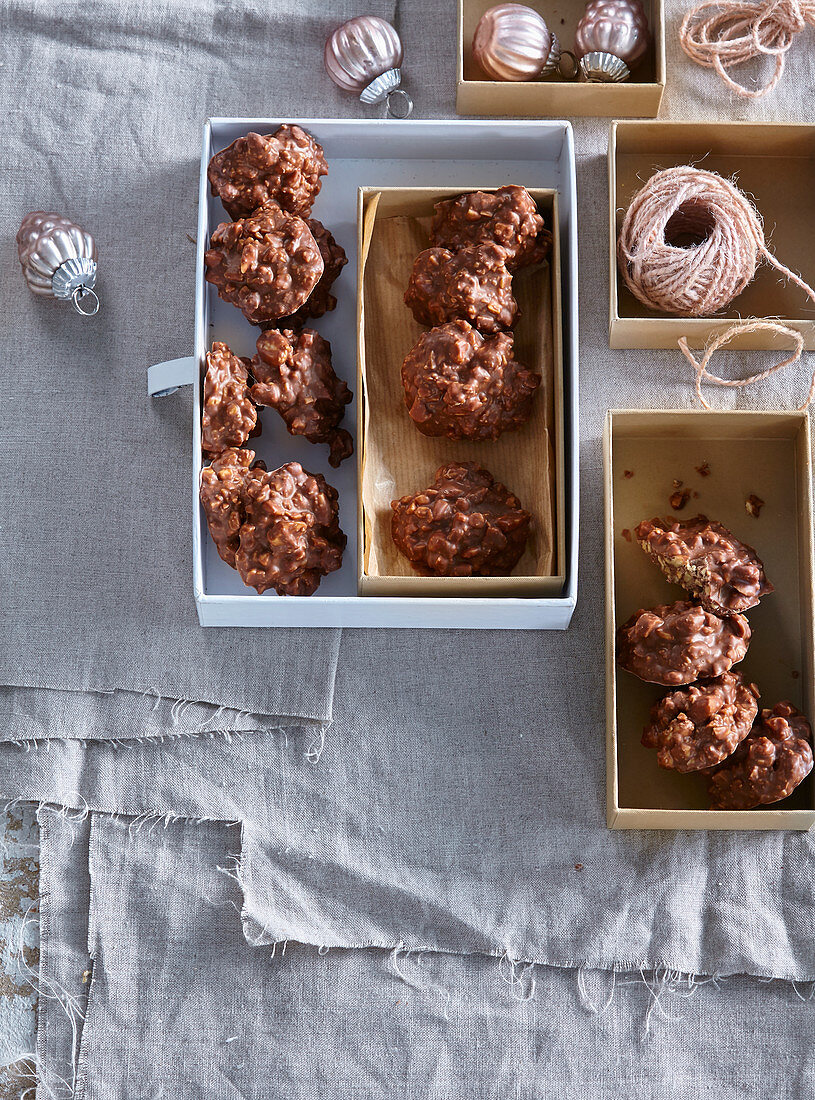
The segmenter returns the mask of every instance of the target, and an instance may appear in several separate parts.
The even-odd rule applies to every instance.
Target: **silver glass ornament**
[[[631,70],[641,61],[650,43],[650,35],[647,17],[640,0],[590,0],[577,28],[575,42],[575,52],[579,58],[591,53],[610,54],[622,60]]]
[[[70,301],[75,309],[84,316],[91,316],[99,310],[99,301],[94,289],[97,271],[97,251],[93,237],[71,222],[57,214],[43,211],[33,211],[24,216],[16,237],[19,257],[25,279],[33,293]]]
[[[612,54],[605,52],[592,52],[584,55],[578,60],[579,79],[583,82],[610,83],[627,81],[630,77],[630,70],[622,59]]]
[[[363,15],[349,20],[333,31],[326,42],[324,50],[324,66],[329,77],[343,90],[357,93],[362,102],[370,104],[386,102],[389,114],[398,118],[405,118],[411,113],[413,106],[412,98],[400,87],[403,49],[397,32],[387,21],[377,16]]]

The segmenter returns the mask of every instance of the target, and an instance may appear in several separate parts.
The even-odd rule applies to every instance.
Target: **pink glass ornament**
[[[385,20],[377,16],[365,15],[350,19],[335,30],[327,39],[324,50],[324,66],[329,77],[343,90],[357,93],[363,102],[371,104],[386,101],[390,113],[397,117],[407,117],[413,105],[407,93],[400,88],[403,53],[401,42],[396,30]]]
[[[475,32],[472,47],[474,59],[490,78],[502,81],[528,81],[557,73],[560,62],[561,50],[557,37],[551,33],[541,15],[530,7],[521,4],[507,3],[490,8],[480,19]]]
[[[650,43],[650,36],[647,17],[640,0],[590,0],[577,28],[575,51],[579,59],[590,53],[605,53],[620,59],[632,68],[640,62]]]

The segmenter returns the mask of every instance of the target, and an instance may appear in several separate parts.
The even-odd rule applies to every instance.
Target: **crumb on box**
[[[683,480],[675,479],[673,481],[673,488],[678,489],[682,488],[683,484]]]
[[[630,529],[626,528],[621,530],[621,535],[626,541],[631,542],[632,540],[632,534]]]
[[[800,672],[797,670],[792,670],[791,675],[793,679],[798,679],[800,676]]]
[[[711,475],[711,470],[708,462],[704,461],[700,466],[695,467],[697,473],[702,477],[707,477]]]
[[[581,863],[576,863],[574,866],[575,871],[580,871],[582,870],[584,865]]]
[[[691,490],[687,488],[680,488],[674,482],[676,488],[669,498],[670,507],[675,511],[680,511],[686,506],[691,496]]]
[[[626,469],[625,471],[624,469],[623,475],[625,479],[629,479],[633,477],[634,476],[634,472],[635,471]]]
[[[766,502],[755,494],[750,494],[745,501],[745,506],[747,513],[755,518],[759,517],[761,511]]]
[[[694,490],[692,494],[692,495],[694,499],[698,499],[699,495],[699,492],[695,490]]]

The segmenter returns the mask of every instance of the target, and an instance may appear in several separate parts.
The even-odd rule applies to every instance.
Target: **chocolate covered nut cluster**
[[[329,462],[334,468],[353,453],[353,442],[349,432],[338,427],[352,395],[345,383],[337,377],[332,364],[330,344],[313,330],[304,328],[303,332],[267,330],[257,339],[257,354],[251,363],[255,381],[250,392],[256,404],[274,407],[285,422],[290,433],[303,436],[312,443],[327,443],[330,449]]]
[[[206,357],[207,365],[203,387],[202,448],[207,454],[218,455],[230,448],[240,448],[255,430],[257,421],[257,410],[249,395],[248,380],[249,359],[235,356],[224,342],[214,342]]]
[[[229,147],[213,156],[208,166],[208,176],[213,194],[219,196],[230,217],[234,220],[247,217],[271,199],[287,212],[304,217],[308,216],[321,187],[321,179],[328,171],[322,148],[318,142],[298,126],[283,125],[272,135],[262,135],[252,132],[237,139]]]
[[[749,734],[758,710],[759,691],[754,684],[746,683],[739,672],[731,671],[668,693],[652,707],[650,721],[642,736],[642,745],[657,750],[657,761],[661,767],[682,772],[698,771],[718,764],[732,753],[740,742]]]
[[[223,223],[212,233],[210,249],[205,253],[205,279],[215,285],[221,298],[237,306],[252,324],[262,324],[292,314],[305,304],[324,272],[324,265],[320,250],[310,229],[302,218],[288,213],[274,202],[269,202],[248,217],[231,223]]]
[[[506,265],[507,252],[493,242],[466,246],[455,253],[443,248],[428,248],[416,258],[404,300],[418,323],[433,326],[457,319],[464,319],[485,334],[513,328],[517,320],[518,308],[512,293],[512,277]]]
[[[742,542],[725,527],[701,514],[686,521],[658,518],[641,522],[634,531],[640,546],[660,568],[669,580],[680,585],[699,600],[709,611],[722,615],[745,611],[757,605],[761,597],[774,591],[764,572],[763,564],[754,549]]]
[[[747,738],[742,741],[730,757],[713,771],[709,789],[712,809],[731,810],[745,810],[776,802],[789,796],[811,771],[813,766],[811,742],[812,731],[808,720],[788,701],[782,701],[770,710],[765,710]]]
[[[461,462],[440,466],[431,487],[392,502],[392,534],[395,545],[421,575],[453,576],[501,576],[510,574],[522,555],[529,535],[530,516],[512,493],[475,462]]]
[[[548,256],[552,246],[552,234],[545,228],[543,219],[537,212],[535,202],[525,188],[510,184],[493,192],[478,191],[436,203],[431,232],[431,245],[456,251],[469,245],[491,242],[505,249],[509,271],[514,271],[523,266],[540,263]]]
[[[404,361],[401,374],[408,412],[420,432],[429,436],[446,436],[451,439],[496,440],[504,431],[520,428],[532,414],[532,401],[542,377],[513,359],[513,336],[504,332],[485,338],[465,321],[457,320],[424,332]]]
[[[281,595],[309,596],[316,590],[323,576],[340,569],[346,537],[339,527],[337,491],[321,476],[307,473],[299,463],[291,462],[274,471],[262,472],[247,478],[243,491],[244,521],[241,526],[239,544],[236,554],[236,566],[244,583],[262,593],[271,587]]]
[[[318,247],[323,263],[323,272],[308,299],[296,312],[267,323],[272,327],[288,329],[300,328],[310,319],[315,319],[336,308],[337,301],[331,289],[342,269],[348,263],[345,251],[325,226],[317,219],[308,219],[307,224]]]
[[[210,466],[204,467],[201,473],[200,498],[206,517],[209,530],[221,558],[232,568],[236,568],[236,554],[240,539],[240,531],[245,515],[243,495],[247,480],[255,470],[261,471],[265,468],[262,462],[255,465],[255,452],[248,449],[229,449],[213,460]]]
[[[622,667],[645,681],[671,686],[689,684],[700,678],[720,676],[745,657],[751,633],[746,617],[738,614],[723,619],[708,611],[699,604],[691,601],[679,601],[675,603],[636,611],[617,632],[617,660]]]

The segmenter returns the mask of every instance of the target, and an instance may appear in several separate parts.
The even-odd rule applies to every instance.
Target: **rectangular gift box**
[[[515,117],[589,116],[604,117],[654,117],[658,113],[666,81],[664,9],[663,0],[643,0],[652,36],[652,42],[647,55],[633,71],[629,80],[621,83],[589,83],[572,80],[541,80],[525,82],[507,82],[488,79],[472,57],[472,41],[479,19],[494,4],[494,0],[458,0],[457,73],[456,108],[458,114]],[[527,5],[541,14],[550,30],[557,36],[564,50],[573,50],[577,25],[585,10],[587,0],[532,0]]]
[[[687,337],[690,346],[698,350],[740,318],[774,317],[803,334],[806,349],[815,350],[815,305],[800,288],[766,263],[759,264],[754,281],[716,318],[682,318],[654,312],[638,302],[626,287],[618,270],[616,250],[619,231],[631,198],[656,171],[688,163],[731,179],[752,199],[761,215],[769,248],[781,262],[815,287],[815,222],[812,217],[812,197],[815,192],[815,125],[735,122],[722,123],[617,121],[611,124],[608,151],[609,197],[609,255],[610,289],[609,338],[611,348],[676,349],[679,337]],[[728,346],[743,349],[792,348],[790,338],[765,331],[735,337]]]
[[[576,206],[573,136],[568,122],[550,122],[240,119],[211,119],[205,125],[200,173],[193,420],[193,503],[194,592],[200,623],[207,626],[302,626],[566,629],[576,604],[578,528],[577,279]],[[363,455],[363,436],[354,439],[357,454],[334,471],[327,463],[327,448],[290,435],[272,409],[263,411],[264,434],[249,443],[270,468],[295,459],[312,472],[322,473],[340,493],[340,524],[349,538],[341,570],[326,577],[312,597],[281,597],[270,591],[258,596],[218,557],[199,504],[201,385],[206,353],[213,340],[225,340],[237,355],[253,355],[257,331],[204,280],[204,254],[213,228],[226,217],[219,201],[210,194],[206,173],[211,156],[248,131],[272,132],[284,122],[294,122],[311,132],[323,146],[330,170],[313,210],[345,249],[350,262],[333,287],[338,307],[312,324],[331,343],[335,370],[353,389],[355,400],[347,409],[344,425],[352,428],[357,417],[357,272],[359,191],[417,187],[447,194],[517,182],[544,196],[547,207],[555,214],[559,279],[550,301],[560,298],[560,317],[552,317],[558,343],[559,427],[555,434],[557,482],[557,536],[556,572],[530,594],[512,581],[484,595],[417,592],[412,585],[373,593],[362,583],[358,467]],[[382,319],[386,332],[396,320]]]
[[[701,513],[721,522],[757,550],[776,589],[747,614],[753,633],[747,655],[736,667],[761,690],[760,707],[769,707],[786,698],[812,720],[815,700],[813,664],[814,631],[810,432],[806,413],[610,410],[604,430],[606,587],[607,823],[613,829],[810,829],[815,823],[815,778],[811,774],[784,803],[746,811],[709,811],[706,780],[692,773],[682,774],[657,767],[656,752],[639,743],[652,704],[668,689],[641,681],[615,664],[616,628],[638,609],[683,599],[683,590],[669,582],[636,543],[632,531],[641,520],[672,514],[669,500],[675,478],[699,495],[688,502],[682,516]],[[748,514],[744,502],[753,493],[765,502],[757,519]],[[709,475],[701,476],[697,469],[708,463]]]
[[[415,321],[403,298],[416,255],[429,245],[428,233],[436,202],[462,192],[460,188],[412,188],[360,189],[358,223],[358,449],[359,585],[363,594],[522,597],[557,597],[563,588],[565,549],[563,390],[559,235],[554,236],[552,253],[545,264],[513,275],[513,289],[522,313],[515,332],[514,355],[543,376],[528,424],[491,442],[453,441],[421,434],[406,414],[400,376],[402,360],[425,329]],[[426,577],[418,575],[395,547],[390,534],[391,501],[429,485],[442,463],[475,459],[514,492],[534,518],[528,549],[510,577]],[[549,226],[558,224],[557,190],[532,188],[528,189]],[[474,179],[464,191],[489,190]]]

